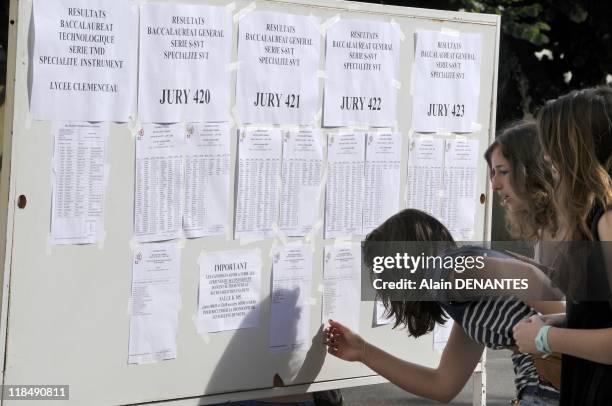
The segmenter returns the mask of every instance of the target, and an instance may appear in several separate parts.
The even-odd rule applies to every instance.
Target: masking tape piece
[[[264,236],[244,236],[246,237],[241,237],[239,240],[239,245],[241,246],[248,245],[254,243],[259,242],[264,240]]]
[[[234,22],[238,22],[241,19],[247,14],[254,10],[256,8],[256,4],[255,2],[251,2],[250,4],[239,11],[234,15],[233,20]]]
[[[278,127],[281,131],[290,132],[296,132],[300,131],[300,129],[299,125],[291,124],[282,124]]]
[[[133,300],[131,296],[130,298],[128,298],[127,308],[126,311],[126,315],[131,317],[132,316],[133,306]]]
[[[320,20],[319,18],[315,16],[312,13],[308,15],[308,17],[309,21],[318,29],[320,26]]]
[[[352,241],[352,237],[350,236],[339,236],[334,239],[334,246],[346,246],[346,245],[351,243]]]
[[[131,136],[135,138],[137,134],[137,132],[140,128],[141,127],[139,122],[136,120],[132,121],[129,121],[127,124],[127,128],[131,135]]]
[[[240,67],[240,63],[241,65],[242,61],[238,61],[234,62],[231,62],[227,64],[227,70],[230,71],[238,70]]]
[[[319,123],[322,117],[322,110],[323,109],[319,108],[314,117],[314,121],[315,123]]]
[[[340,17],[337,13],[336,15],[325,21],[319,26],[319,30],[322,36],[324,36],[329,28],[330,26],[334,24],[340,20]]]
[[[107,164],[107,162],[104,166],[104,177],[103,182],[104,188],[105,190],[108,184],[108,181],[110,173],[110,164]]]
[[[203,261],[205,256],[208,255],[208,251],[207,251],[204,249],[202,249],[200,253],[196,262],[198,265],[199,266],[201,265],[202,261]]]
[[[415,69],[415,64],[414,61],[411,65],[410,72],[410,85],[409,94],[412,95],[413,95],[414,91],[414,87]]]
[[[460,36],[460,32],[456,30],[443,27],[442,27],[440,31],[443,34],[458,37]]]
[[[390,22],[392,26],[398,33],[401,42],[405,41],[406,36],[405,35],[402,30],[399,24],[393,19],[391,19],[391,22]]]
[[[237,108],[235,104],[231,109],[231,116],[235,123],[237,122],[236,118],[238,117]]]
[[[200,327],[198,322],[198,318],[196,314],[192,314],[192,321],[196,328],[196,330],[201,337],[205,344],[210,344],[211,340],[209,334],[205,332],[200,330]]]
[[[97,249],[101,251],[104,249],[104,244],[106,236],[106,230],[100,230],[97,237],[98,241],[97,245]]]

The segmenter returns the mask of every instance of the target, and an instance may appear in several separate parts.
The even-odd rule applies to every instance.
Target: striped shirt
[[[440,305],[473,341],[482,344],[491,349],[513,349],[515,345],[512,329],[518,322],[536,313],[533,309],[514,297],[492,297],[473,301],[453,302],[441,300]],[[558,391],[548,382],[539,376],[531,354],[526,354],[514,352],[511,357],[515,374],[515,383],[519,399],[525,390],[530,387],[529,391],[535,390],[547,397],[558,398]],[[487,250],[477,247],[463,247],[449,251],[446,255],[482,255],[486,250],[487,256],[505,257],[505,255],[495,251]]]
[[[523,319],[535,314],[534,310],[515,298],[498,297],[485,300],[481,300],[458,305],[450,304],[454,307],[459,306],[463,307],[462,316],[455,321],[462,327],[464,331],[471,339],[492,349],[506,349],[515,346],[512,333],[513,326]],[[558,392],[551,384],[539,377],[531,354],[526,354],[515,352],[511,357],[515,374],[515,383],[519,399],[524,390],[528,387],[539,388],[539,393],[546,394],[551,397],[558,397]]]

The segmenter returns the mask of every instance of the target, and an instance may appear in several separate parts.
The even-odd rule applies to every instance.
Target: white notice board
[[[320,32],[315,113],[311,120],[323,146],[323,172],[327,171],[327,137],[350,131],[401,133],[401,144],[399,208],[406,208],[408,158],[411,139],[418,136],[453,142],[448,145],[477,140],[476,180],[469,197],[461,196],[461,207],[450,207],[443,201],[444,213],[474,210],[473,240],[489,239],[490,205],[486,166],[482,154],[494,136],[500,17],[330,0],[273,1],[184,1],[193,5],[222,6],[232,15],[231,57],[227,68],[230,74],[230,172],[229,203],[225,234],[178,240],[181,253],[180,264],[176,358],[149,364],[127,364],[131,307],[132,263],[136,241],[134,235],[135,141],[140,124],[135,114],[126,122],[108,122],[105,169],[106,179],[104,237],[98,244],[74,245],[54,245],[50,236],[54,140],[51,131],[55,122],[35,120],[31,111],[34,34],[32,0],[11,1],[7,101],[5,112],[1,197],[0,201],[4,271],[2,275],[2,311],[0,323],[0,355],[3,384],[70,384],[70,401],[53,403],[81,405],[137,404],[158,401],[179,405],[205,404],[222,401],[275,396],[383,382],[381,378],[360,364],[343,362],[327,356],[316,335],[321,323],[324,249],[339,240],[324,237],[325,189],[323,185],[314,232],[309,238],[263,236],[248,238],[234,238],[238,149],[238,129],[242,124],[235,108],[237,73],[248,74],[249,67],[237,62],[239,22],[254,12],[288,13],[308,18]],[[399,38],[399,60],[387,92],[396,92],[394,123],[388,124],[388,117],[379,119],[386,127],[369,126],[347,115],[353,122],[337,127],[325,126],[325,84],[332,72],[326,71],[326,31],[338,21],[354,21],[391,24],[390,35]],[[468,132],[457,133],[443,128],[433,133],[419,134],[412,125],[416,31],[438,32],[451,37],[463,34],[478,34],[481,50],[476,110]],[[198,261],[203,251],[212,252],[224,250],[259,250],[262,257],[259,327],[199,334],[197,321],[199,270]],[[274,353],[269,350],[271,272],[275,247],[293,241],[311,242],[313,271],[305,304],[309,305],[309,337],[315,339],[300,351]],[[432,334],[414,341],[403,331],[392,331],[388,325],[375,327],[373,302],[360,302],[359,332],[367,339],[403,359],[434,366],[440,357],[434,349]],[[374,95],[362,104],[374,111],[386,103],[380,96]],[[360,95],[343,94],[351,107],[361,105]],[[461,106],[438,106],[433,111],[455,110],[454,117],[461,117]],[[300,130],[299,126],[280,122],[273,128]],[[201,90],[194,100],[205,101],[214,96]],[[283,379],[286,387],[272,387],[277,374]],[[297,94],[284,106],[298,109]],[[273,95],[257,99],[271,106],[275,101]],[[469,172],[463,167],[451,169],[459,176]],[[130,105],[138,106],[136,87]],[[364,235],[359,233],[349,239],[358,243]],[[461,232],[466,225],[455,219]],[[363,59],[354,63],[377,63]],[[254,123],[253,131],[265,123]]]

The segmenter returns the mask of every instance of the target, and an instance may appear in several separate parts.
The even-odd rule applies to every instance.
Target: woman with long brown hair
[[[612,164],[612,90],[608,87],[597,87],[572,92],[548,103],[541,110],[539,116],[539,136],[542,147],[557,173],[556,180],[551,187],[559,228],[552,236],[555,240],[572,241],[594,241],[589,255],[579,266],[566,270],[567,314],[554,317],[535,316],[517,325],[514,330],[514,337],[521,351],[535,353],[557,352],[563,354],[561,389],[561,405],[597,405],[612,404],[612,312],[612,285],[610,245],[602,242],[612,241],[612,182],[610,175]],[[603,289],[608,296],[600,295]],[[597,297],[590,293],[597,291]]]
[[[548,190],[548,185],[553,182],[553,173],[550,167],[542,161],[542,155],[538,140],[538,129],[536,121],[522,121],[513,123],[501,130],[494,141],[487,149],[484,156],[489,168],[490,179],[493,190],[497,192],[505,210],[506,222],[506,227],[511,237],[517,240],[537,241],[541,239],[543,230],[553,234],[557,232],[557,222],[554,209],[552,192]]]
[[[513,347],[512,328],[516,323],[538,311],[545,312],[527,298],[520,299],[501,291],[497,297],[484,297],[477,293],[467,293],[457,290],[446,292],[441,289],[410,290],[401,292],[383,287],[375,292],[387,310],[387,315],[395,321],[395,327],[405,326],[411,336],[418,337],[432,331],[436,323],[441,324],[450,316],[455,322],[437,368],[430,368],[399,359],[370,343],[337,321],[331,320],[323,335],[330,354],[348,361],[359,361],[410,393],[448,403],[463,387],[471,375],[486,346],[493,349],[507,349]],[[504,254],[476,247],[457,247],[449,231],[437,220],[426,213],[413,209],[405,209],[391,217],[369,234],[362,245],[363,264],[376,264],[375,258],[393,258],[399,252],[415,256],[451,259],[481,258],[483,266],[464,273],[456,268],[445,271],[439,267],[415,269],[415,278],[442,280],[483,276],[501,279],[513,274],[529,278],[528,286],[536,288],[544,278],[539,269],[531,264],[514,260]],[[551,384],[539,376],[530,355],[516,353],[512,358],[516,375],[515,382],[520,405],[557,405],[558,393]],[[405,269],[388,269],[378,274],[388,283],[396,283],[405,279]]]

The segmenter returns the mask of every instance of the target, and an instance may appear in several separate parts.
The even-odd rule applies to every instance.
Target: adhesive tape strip
[[[460,32],[456,30],[443,27],[442,27],[440,31],[443,34],[458,37],[460,36]]]
[[[249,5],[240,10],[234,15],[233,20],[235,22],[237,22],[241,19],[247,14],[254,10],[256,7],[256,3],[252,1]]]
[[[401,28],[399,24],[393,19],[392,18],[390,23],[395,30],[397,31],[400,38],[400,41],[404,41],[406,37]]]
[[[330,26],[334,24],[340,20],[340,15],[336,15],[325,21],[319,26],[319,30],[321,34],[321,35],[325,35],[326,31],[328,30]]]
[[[241,61],[234,61],[236,62],[231,62],[227,64],[227,70],[230,71],[239,70],[240,66],[240,64],[243,62]]]

